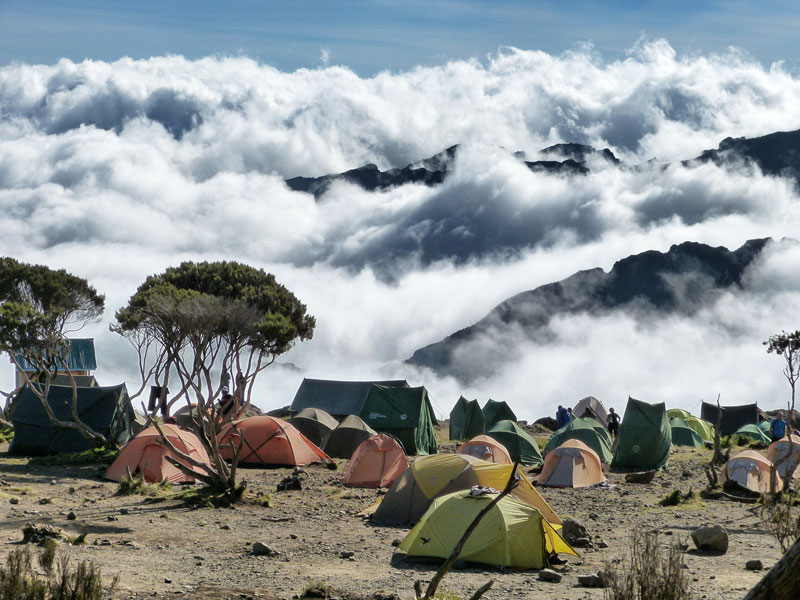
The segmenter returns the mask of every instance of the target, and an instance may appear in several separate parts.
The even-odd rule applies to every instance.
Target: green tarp
[[[433,454],[437,452],[434,427],[435,420],[426,387],[391,387],[372,385],[369,390],[359,416],[378,433],[387,433],[395,437],[402,443],[407,454]]]
[[[30,456],[83,451],[92,448],[92,444],[77,430],[58,427],[51,423],[38,397],[27,386],[21,393],[13,412],[14,438],[8,450],[9,454]],[[77,388],[77,412],[79,419],[89,427],[122,445],[131,437],[135,415],[128,401],[126,388],[124,384],[118,386]],[[47,400],[54,414],[61,421],[74,422],[72,415],[73,392],[71,387],[51,386]]]
[[[615,468],[627,469],[650,470],[658,469],[667,463],[671,444],[671,430],[667,417],[664,403],[651,404],[629,397],[617,442],[617,446],[611,466]]]
[[[94,342],[92,338],[86,339],[73,339],[69,340],[70,345],[66,365],[59,359],[59,369],[66,369],[70,371],[93,371],[97,369],[97,366]],[[28,372],[36,371],[36,367],[28,362],[19,355],[17,359],[22,370]]]
[[[568,423],[551,435],[542,453],[546,457],[548,453],[555,449],[568,440],[575,439],[581,441],[597,453],[601,461],[606,464],[612,461],[611,447],[612,443],[610,435],[606,428],[597,420],[593,418],[578,418]]]
[[[543,464],[543,459],[541,453],[535,440],[514,421],[510,420],[501,420],[492,427],[485,433],[494,439],[505,447],[513,461],[519,460],[521,464],[532,467],[536,467]]]
[[[485,423],[485,429],[488,431],[492,426],[500,421],[505,420],[517,421],[517,417],[505,401],[497,401],[489,399],[482,409]]]
[[[769,445],[772,443],[772,439],[769,433],[764,431],[758,424],[750,424],[748,425],[744,425],[732,434],[748,438],[755,442],[764,444],[765,445]]]
[[[673,445],[680,446],[684,446],[703,447],[703,441],[699,434],[690,427],[683,418],[675,417],[669,420],[671,431],[671,440]]]
[[[450,413],[449,435],[449,439],[454,440],[468,440],[485,432],[485,422],[483,413],[477,400],[468,401],[462,395]]]

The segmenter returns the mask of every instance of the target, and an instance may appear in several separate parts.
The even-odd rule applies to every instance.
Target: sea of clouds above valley
[[[746,293],[728,294],[693,318],[673,317],[644,325],[626,314],[564,318],[555,323],[556,342],[540,347],[512,336],[502,342],[516,348],[507,365],[492,376],[466,385],[400,364],[416,349],[475,322],[506,297],[596,266],[608,269],[621,257],[690,240],[734,248],[753,237],[799,237],[800,201],[792,180],[763,176],[756,170],[680,165],[728,137],[753,136],[800,128],[800,80],[777,65],[764,67],[736,50],[724,55],[678,56],[664,40],[639,43],[623,61],[602,62],[588,49],[560,55],[506,48],[489,57],[362,78],[340,66],[284,73],[244,57],[191,60],[178,56],[43,65],[9,64],[0,69],[0,254],[63,268],[83,276],[108,297],[105,318],[80,333],[97,338],[100,383],[136,382],[135,358],[125,341],[107,331],[114,314],[146,276],[185,260],[235,259],[271,271],[306,303],[319,324],[313,340],[299,345],[263,378],[256,403],[268,409],[289,403],[301,378],[408,378],[413,385],[427,385],[440,412],[447,413],[459,395],[508,400],[522,418],[535,417],[590,394],[621,408],[627,395],[687,408],[720,395],[723,403],[758,402],[771,409],[789,396],[777,359],[766,354],[760,342],[776,331],[799,328],[800,252],[793,244],[773,246],[750,271]],[[384,168],[405,166],[455,144],[461,144],[452,172],[441,186],[409,185],[374,193],[341,182],[319,199],[288,189],[283,179],[339,172],[372,162]],[[597,164],[589,176],[568,178],[529,171],[512,153],[523,150],[530,161],[542,147],[561,142],[577,142],[610,149],[633,169]],[[0,387],[7,390],[12,369],[0,366]]]

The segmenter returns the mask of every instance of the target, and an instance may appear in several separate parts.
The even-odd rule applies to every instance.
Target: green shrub
[[[622,565],[621,571],[608,565],[603,573],[606,586],[604,595],[607,600],[690,600],[693,596],[688,571],[683,568],[682,552],[677,544],[672,544],[665,553],[660,547],[657,535],[634,529],[631,538],[628,565]]]
[[[63,556],[58,563],[58,569],[53,572],[52,566],[55,555],[54,548],[50,556],[51,550],[46,546],[38,560],[43,567],[49,560],[50,568],[46,577],[39,576],[33,569],[31,553],[28,547],[13,551],[7,556],[5,565],[0,567],[0,600],[103,600],[103,588],[100,570],[91,561],[85,561],[72,568],[68,556]]]

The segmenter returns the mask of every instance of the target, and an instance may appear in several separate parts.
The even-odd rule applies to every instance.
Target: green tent
[[[678,417],[674,417],[669,420],[671,431],[671,440],[673,445],[680,446],[684,446],[703,447],[703,441],[699,434],[688,425],[684,419]]]
[[[770,434],[762,429],[759,425],[753,424],[747,424],[749,425],[744,425],[735,431],[733,435],[736,435],[748,438],[755,442],[764,444],[765,445],[770,445],[772,441]]]
[[[667,417],[664,403],[651,404],[638,400],[629,397],[617,441],[617,447],[612,463],[612,468],[647,470],[657,469],[667,464],[671,443],[671,430]]]
[[[361,415],[365,399],[373,385],[379,385],[387,387],[410,387],[406,380],[376,381],[346,381],[324,380],[305,378],[298,389],[289,410],[293,415],[307,408],[318,408],[337,418],[343,418],[351,414]]]
[[[597,453],[602,463],[610,463],[612,459],[611,447],[612,443],[610,435],[606,428],[597,420],[593,418],[578,418],[568,423],[551,435],[544,449],[543,453],[544,457],[569,439],[576,439],[584,443]]]
[[[757,425],[758,427],[768,435],[770,434],[771,424],[770,426],[770,421],[760,421]]]
[[[714,438],[714,428],[712,424],[698,417],[691,415],[687,417],[683,418],[686,424],[697,433],[704,442],[713,442]]]
[[[402,443],[407,454],[435,454],[437,450],[434,426],[435,420],[426,387],[391,387],[372,385],[367,394],[359,415],[375,431],[392,435]]]
[[[505,420],[517,421],[517,417],[505,401],[497,401],[489,399],[482,409],[485,423],[485,429],[487,430],[500,421]]]
[[[552,553],[563,553],[577,555],[536,508],[512,496],[505,496],[487,512],[469,537],[460,554],[462,560],[502,567],[511,567],[525,569],[540,569],[548,566],[548,556]],[[448,558],[470,524],[480,512],[488,507],[497,494],[472,495],[469,490],[462,490],[436,498],[423,516],[398,547],[410,556]]]
[[[690,412],[682,409],[668,409],[667,412],[667,416],[669,419],[676,418],[685,419],[692,416]]]
[[[468,440],[485,432],[485,422],[483,414],[477,400],[468,401],[462,395],[450,413],[449,436],[449,440]]]
[[[537,467],[543,464],[543,459],[537,444],[533,438],[518,425],[516,421],[508,420],[501,420],[489,429],[486,433],[506,448],[513,461],[519,461],[521,464],[532,467]]]
[[[94,447],[78,430],[59,427],[51,423],[40,400],[27,386],[21,393],[13,412],[14,438],[8,450],[9,454],[32,456],[83,451]],[[123,384],[116,386],[77,388],[77,412],[79,421],[122,446],[131,436],[135,416],[128,400],[126,386]],[[47,401],[57,419],[66,422],[74,422],[72,415],[73,391],[71,387],[61,386],[50,386]]]

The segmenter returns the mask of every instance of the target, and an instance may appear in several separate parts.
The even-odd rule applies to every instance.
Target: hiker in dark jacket
[[[619,426],[621,420],[619,414],[615,412],[613,407],[609,409],[608,418],[608,429],[610,434],[614,437],[618,434]]]
[[[568,411],[563,406],[559,405],[556,414],[557,429],[559,429],[570,421]]]

